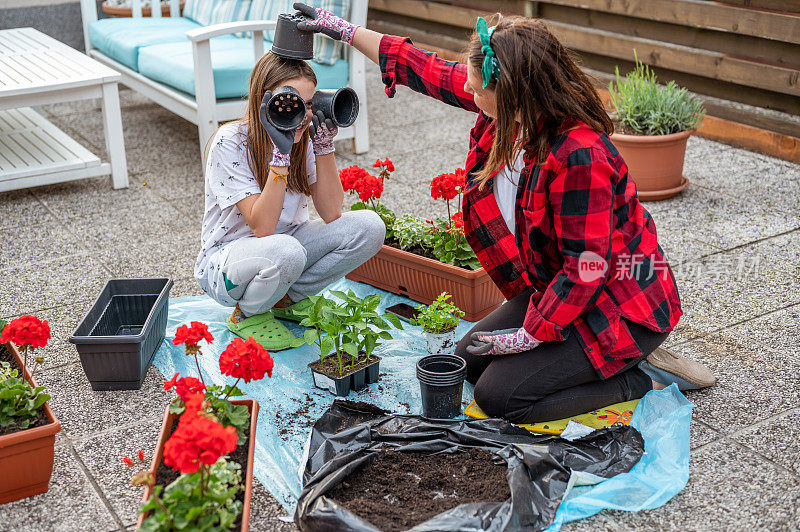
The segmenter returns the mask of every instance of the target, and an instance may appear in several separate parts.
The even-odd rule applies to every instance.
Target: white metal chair
[[[264,54],[263,32],[275,29],[276,21],[242,21],[218,24],[188,31],[186,35],[192,46],[194,65],[195,97],[150,79],[106,55],[92,45],[89,36],[89,25],[98,18],[96,0],[80,0],[86,54],[121,73],[121,83],[198,126],[201,157],[209,140],[221,122],[243,117],[247,101],[240,99],[217,99],[214,84],[210,45],[210,38],[242,32],[253,32],[254,57],[255,61]],[[345,47],[345,57],[349,66],[349,86],[355,90],[361,102],[359,116],[352,126],[340,130],[336,140],[353,139],[355,153],[363,153],[369,150],[369,136],[366,97],[365,58],[361,53],[349,47]],[[351,0],[351,22],[365,27],[368,0]],[[170,16],[179,17],[179,0],[152,0],[151,14],[155,18],[161,17],[161,1],[170,6]],[[142,0],[131,0],[133,17],[142,17]]]

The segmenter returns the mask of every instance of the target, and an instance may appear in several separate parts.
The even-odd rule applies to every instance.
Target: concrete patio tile
[[[100,114],[101,112],[100,100],[92,99],[44,105],[39,109],[50,119],[60,116],[91,113]],[[153,102],[146,97],[119,84],[119,92],[120,106],[123,111],[127,109],[135,108],[143,106],[153,106]]]
[[[800,202],[800,164],[783,160],[737,148],[731,148],[714,155],[713,164],[702,160],[687,161],[686,176],[695,183],[729,195],[744,198],[755,204],[765,205],[797,219]]]
[[[709,244],[713,248],[727,249],[800,227],[800,217],[788,217],[783,213],[776,212],[770,203],[757,204],[744,198],[731,196],[700,186],[689,186],[680,196],[659,202],[648,202],[644,204],[652,214],[660,235],[666,231],[675,240],[695,240]]]
[[[88,530],[110,530],[118,527],[118,523],[104,505],[75,459],[69,446],[60,446],[55,448],[55,460],[49,490],[43,494],[2,505],[0,512],[2,516],[2,528],[8,531],[31,532],[45,531],[84,532]]]
[[[724,333],[745,342],[759,343],[769,348],[800,360],[800,315],[800,305],[795,305],[736,325],[725,329]]]
[[[733,439],[763,455],[796,474],[800,477],[800,408],[796,408],[777,417],[766,420],[753,427],[745,429],[733,435]]]
[[[125,211],[133,206],[151,204],[159,201],[159,197],[145,187],[137,186],[134,178],[130,178],[130,186],[126,189],[113,189],[111,178],[107,176],[49,185],[32,189],[36,197],[60,220],[73,217],[96,214],[98,212],[105,212],[123,216]]]
[[[205,294],[195,279],[192,277],[188,278],[174,280],[174,285],[170,293],[170,298],[186,296],[201,296]]]
[[[161,418],[154,417],[148,422],[127,426],[116,430],[106,431],[96,436],[73,442],[73,446],[91,474],[96,480],[110,504],[122,522],[127,525],[135,523],[143,494],[143,488],[132,486],[129,481],[136,472],[149,466],[155,449],[161,425]],[[121,461],[124,456],[129,456],[136,460],[136,452],[140,449],[144,450],[146,463],[142,468],[137,461],[135,468],[127,466]]]
[[[0,193],[0,231],[7,232],[11,229],[19,227],[28,227],[33,224],[46,223],[53,220],[52,216],[47,212],[47,209],[38,202],[33,194],[28,190],[16,190]]]
[[[107,281],[109,274],[97,260],[90,253],[82,253],[71,256],[45,261],[17,266],[3,270],[3,296],[0,300],[0,317],[34,313],[40,310],[62,305],[93,301]]]
[[[147,242],[177,233],[183,233],[187,227],[182,214],[163,199],[158,202],[131,206],[123,211],[101,211],[79,217],[74,217],[65,221],[66,226],[84,242],[89,249],[99,252],[114,245],[125,245],[144,254],[150,253],[144,246]]]
[[[694,416],[691,421],[690,432],[690,448],[694,449],[710,443],[722,437],[722,434],[700,421],[699,422]]]
[[[173,279],[184,278],[192,275],[195,261],[200,249],[200,229],[198,225],[197,231],[170,232],[133,246],[128,243],[106,247],[97,254],[97,258],[110,270],[115,277],[128,278],[149,277],[147,278],[165,277]]]
[[[676,352],[706,365],[719,381],[712,387],[686,393],[687,398],[695,404],[693,417],[720,432],[730,434],[761,419],[781,413],[791,408],[797,407],[800,394],[800,363],[790,358],[758,346],[754,346],[721,333],[715,333],[700,339],[692,341],[675,348]]]
[[[690,170],[696,166],[704,165],[708,166],[710,161],[714,161],[724,159],[726,150],[733,148],[729,145],[705,138],[698,135],[693,135],[688,138],[686,153],[685,157],[684,174],[688,168]]]
[[[800,231],[794,231],[726,252],[713,255],[701,260],[672,265],[682,302],[684,313],[682,320],[699,329],[715,330],[800,302]]]
[[[24,238],[20,238],[16,232],[12,232],[0,230],[0,248],[4,251],[0,255],[0,269],[10,268],[15,266],[55,259],[84,252],[85,248],[80,241],[49,215],[43,219],[33,222],[20,229],[24,234]]]
[[[602,532],[615,532],[620,530],[619,524],[607,514],[608,513],[604,511],[594,516],[564,524],[561,528],[562,531],[567,532],[595,531]]]
[[[72,439],[85,438],[101,431],[107,431],[116,427],[125,426],[140,420],[159,420],[172,396],[163,390],[164,378],[155,367],[151,366],[140,390],[93,392],[79,362],[71,365],[44,371],[38,375],[38,382],[47,388],[52,397],[50,405],[60,420],[65,434]]]
[[[692,454],[690,462],[690,477],[687,487],[665,505],[657,509],[633,513],[614,511],[608,512],[620,525],[622,530],[671,530],[678,531],[711,530],[789,530],[796,529],[800,495],[800,479],[770,464],[748,450],[723,440],[709,445]]]
[[[250,524],[251,530],[266,530],[280,532],[297,530],[297,527],[292,523],[285,523],[277,518],[288,514],[274,497],[270,494],[258,480],[254,478],[252,491]]]

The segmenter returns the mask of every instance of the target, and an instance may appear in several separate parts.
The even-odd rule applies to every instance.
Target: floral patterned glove
[[[332,119],[326,119],[322,111],[318,111],[313,117],[309,126],[309,132],[313,145],[313,153],[318,156],[329,154],[334,152],[334,138],[338,132],[338,128],[333,123]]]
[[[297,2],[292,6],[312,20],[305,22],[301,22],[297,25],[298,29],[305,31],[311,31],[319,33],[323,33],[334,39],[342,41],[351,44],[355,31],[359,26],[351,23],[323,9],[313,7],[303,3]]]
[[[491,332],[478,331],[471,334],[472,345],[466,347],[467,352],[474,355],[500,355],[517,353],[533,349],[542,343],[530,334],[522,327],[518,329],[508,329]]]

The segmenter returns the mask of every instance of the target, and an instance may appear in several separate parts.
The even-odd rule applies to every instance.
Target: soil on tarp
[[[242,484],[244,486],[246,479],[250,441],[249,436],[250,432],[248,427],[244,429],[245,443],[237,446],[235,450],[227,456],[228,460],[239,464],[241,476]],[[163,458],[156,469],[156,484],[165,487],[180,477],[181,473],[164,464]],[[242,523],[242,514],[240,514],[234,523],[234,530],[240,530]],[[243,489],[237,493],[236,499],[244,505],[245,490]],[[178,418],[176,418],[170,430],[168,440],[178,427]]]
[[[495,464],[492,460],[492,453],[482,449],[470,449],[462,453],[433,455],[425,453],[388,451],[381,453],[370,463],[360,468],[345,478],[341,485],[326,494],[349,511],[361,517],[383,531],[399,531],[408,529],[439,514],[462,504],[484,502],[502,502],[510,498],[510,490],[506,476],[507,467],[505,463]]]
[[[51,422],[47,417],[43,406],[36,410],[36,417],[28,420],[27,426],[23,426],[23,422],[19,421],[4,427],[0,427],[0,437],[29,429],[49,425]],[[23,373],[22,369],[10,352],[4,344],[0,344],[0,362],[8,362],[12,369],[18,369],[20,379]]]
[[[318,360],[310,364],[309,367],[318,372],[335,379],[346,377],[361,369],[371,365],[382,359],[375,355],[371,355],[368,361],[361,358],[355,360],[362,360],[351,367],[354,358],[350,355],[344,352],[341,357],[342,359],[342,366],[344,371],[340,374],[339,367],[338,358],[333,354],[327,356],[322,361]]]

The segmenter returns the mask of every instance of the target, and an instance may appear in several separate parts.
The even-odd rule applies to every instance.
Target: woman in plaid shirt
[[[608,138],[614,128],[587,76],[576,66],[569,53],[538,19],[507,17],[490,29],[480,17],[468,50],[468,63],[441,60],[434,53],[414,47],[409,38],[384,35],[352,24],[320,9],[294,4],[310,18],[301,28],[317,31],[351,44],[380,66],[387,96],[394,96],[396,83],[478,115],[471,133],[463,211],[466,236],[481,263],[508,301],[480,322],[457,346],[456,353],[467,361],[467,380],[475,385],[475,401],[488,415],[523,424],[564,418],[637,397],[675,382],[682,391],[712,385],[716,379],[701,365],[660,347],[682,314],[674,276],[657,241],[655,223],[640,203],[624,161]]]

